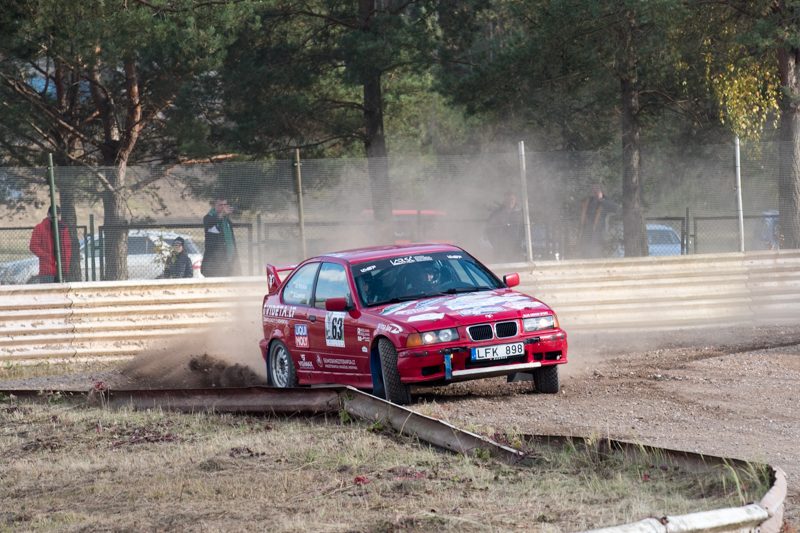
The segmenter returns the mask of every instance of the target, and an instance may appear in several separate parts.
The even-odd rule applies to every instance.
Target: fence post
[[[745,252],[744,241],[743,209],[742,200],[741,182],[740,157],[740,146],[738,134],[735,138],[735,171],[736,183],[735,187],[737,202],[737,211],[739,235],[739,252]]]
[[[256,217],[256,258],[259,269],[263,269],[264,265],[262,251],[263,238],[262,233],[262,222],[261,215],[259,212]]]
[[[518,147],[519,163],[521,184],[522,190],[523,208],[527,257],[529,263],[533,262],[532,240],[529,209],[529,203],[527,187],[527,177],[525,155],[524,141],[518,141]]]
[[[307,252],[304,223],[304,213],[302,193],[303,192],[302,183],[300,152],[299,148],[296,148],[294,166],[297,195],[299,224],[302,255],[300,260],[304,260],[307,256]]]
[[[89,214],[89,235],[84,239],[83,250],[84,251],[83,255],[86,260],[86,281],[97,281],[97,273],[94,264],[94,214]]]
[[[253,275],[253,265],[254,261],[253,244],[253,231],[252,224],[247,224],[248,246],[248,275]]]
[[[682,241],[682,255],[687,255],[691,252],[689,251],[690,233],[690,209],[687,205],[685,213],[685,216],[682,222],[682,231],[681,235]]]
[[[56,274],[56,281],[62,284],[63,278],[61,247],[59,225],[59,211],[56,200],[56,188],[55,184],[53,160],[52,153],[48,153],[48,170],[52,215],[53,239],[55,250],[55,256],[57,269]]]

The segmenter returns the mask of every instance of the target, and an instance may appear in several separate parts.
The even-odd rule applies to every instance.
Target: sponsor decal
[[[398,334],[402,333],[403,329],[401,326],[393,324],[386,324],[382,323],[377,325],[376,331],[385,331],[392,334]]]
[[[318,354],[316,360],[319,367],[327,369],[350,370],[356,370],[357,368],[355,360],[350,358],[343,358],[343,359],[328,357],[323,357]]]
[[[426,300],[419,301],[415,306],[416,309],[424,309],[432,307],[435,307],[440,305],[449,299],[449,297],[441,297],[437,298],[434,298]]]
[[[529,301],[527,296],[520,294],[516,294],[500,296],[489,293],[480,293],[476,294],[471,294],[459,297],[445,304],[448,309],[456,311],[472,307],[507,306],[509,303],[522,300]]]
[[[300,361],[298,361],[298,365],[300,369],[309,370],[313,370],[314,366],[312,362],[307,360],[306,359],[306,354],[301,354],[300,357]]]
[[[306,324],[295,324],[294,329],[295,345],[300,348],[309,348],[308,335],[308,329]]]
[[[415,301],[409,301],[388,306],[388,307],[384,308],[381,314],[391,314],[395,313],[400,310],[404,309],[412,305],[414,305]]]
[[[417,255],[415,256],[411,256],[401,257],[388,260],[393,266],[397,266],[411,263],[433,261],[433,259],[431,256],[421,255]]]
[[[371,338],[371,332],[369,329],[363,328],[357,328],[357,340],[360,342],[369,342]]]
[[[535,302],[527,301],[513,301],[506,304],[506,307],[513,309],[520,310],[538,307],[542,307]]]
[[[450,259],[461,259],[464,257],[461,255],[447,255],[447,258]]]
[[[270,273],[268,277],[268,286],[271,287],[276,284],[275,275]]]
[[[544,316],[552,314],[548,311],[541,311],[539,312],[528,313],[522,314],[523,318],[531,318]]]
[[[362,346],[362,352],[364,353],[368,353],[368,348],[366,346]]]
[[[505,310],[505,307],[493,306],[488,306],[486,307],[474,307],[461,310],[458,314],[461,316],[474,316],[487,314],[501,312]]]
[[[344,322],[346,313],[342,312],[328,312],[325,317],[325,331],[326,345],[334,347],[345,347],[344,328]]]
[[[263,317],[273,317],[294,318],[296,311],[296,307],[292,306],[278,305],[265,305],[263,311]]]
[[[288,320],[284,319],[269,318],[265,318],[264,320],[264,324],[267,325],[272,325],[276,327],[281,326],[288,326]]]
[[[376,267],[377,266],[373,264],[373,265],[368,266],[360,269],[361,274],[362,273],[366,273],[371,271],[375,269]]]
[[[444,318],[444,313],[422,313],[424,314],[414,315],[409,317],[407,322],[413,322],[433,320],[438,320]]]

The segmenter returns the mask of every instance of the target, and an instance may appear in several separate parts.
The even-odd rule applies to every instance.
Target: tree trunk
[[[626,257],[648,256],[648,250],[642,204],[641,171],[641,148],[640,144],[641,128],[638,118],[640,109],[638,79],[638,60],[636,55],[634,34],[637,30],[633,14],[628,13],[627,24],[623,31],[623,70],[620,77],[621,95],[622,156],[623,174],[623,219],[624,249]]]
[[[104,230],[103,234],[105,263],[104,280],[126,280],[129,275],[127,265],[128,233],[128,222],[125,216],[125,199],[121,192],[124,188],[127,168],[127,163],[119,163],[115,168],[109,168],[107,174],[113,188],[103,191],[104,219]]]
[[[362,75],[363,91],[364,139],[365,150],[368,161],[368,168],[374,216],[379,226],[378,231],[381,239],[390,238],[389,224],[391,220],[392,206],[387,153],[384,130],[383,107],[380,70],[374,69],[369,69]],[[372,21],[374,13],[375,0],[359,0],[359,13],[362,31],[368,33],[372,31]]]
[[[800,49],[792,47],[778,49],[778,60],[783,90],[780,104],[781,116],[779,155],[779,223],[781,248],[792,249],[800,248],[800,78]]]

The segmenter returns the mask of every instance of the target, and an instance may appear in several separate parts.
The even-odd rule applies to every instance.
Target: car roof
[[[437,243],[416,243],[404,245],[392,245],[371,247],[352,249],[324,254],[314,258],[317,259],[337,259],[346,261],[353,264],[407,255],[442,252],[464,252],[461,248],[452,245]]]
[[[648,230],[666,230],[675,232],[675,229],[669,225],[648,223],[647,226],[646,224]]]

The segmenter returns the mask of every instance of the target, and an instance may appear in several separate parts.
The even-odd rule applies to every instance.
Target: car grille
[[[488,340],[493,337],[492,333],[492,329],[491,325],[487,324],[480,324],[482,325],[471,326],[467,328],[470,338],[474,341],[479,341]]]
[[[489,340],[493,338],[507,338],[516,336],[518,332],[518,326],[516,321],[509,321],[493,324],[483,324],[467,327],[470,338],[474,341],[480,341]]]
[[[496,336],[499,338],[504,338],[513,337],[517,335],[517,321],[511,321],[509,322],[500,322],[495,325]]]

